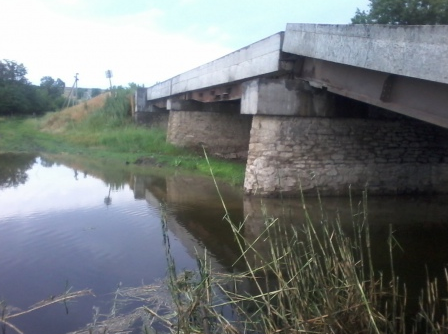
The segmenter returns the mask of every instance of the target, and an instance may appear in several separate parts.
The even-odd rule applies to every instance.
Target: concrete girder
[[[203,103],[201,102],[196,101],[192,100],[191,100],[169,99],[169,110],[174,111],[202,111],[203,109]]]
[[[192,99],[197,101],[206,102],[211,102],[240,99],[242,94],[240,82],[235,84],[230,84],[216,87],[212,87],[208,89],[199,90],[190,92],[187,94],[189,99]]]
[[[308,81],[313,87],[325,88],[330,92],[354,99],[434,124],[448,128],[448,85],[441,83],[397,75],[316,59],[304,58],[303,64],[300,68],[300,73],[295,73],[296,77]]]
[[[173,99],[169,99],[169,107],[171,111],[198,111],[211,112],[234,113],[240,113],[240,101],[230,101],[208,102],[206,103],[194,100]]]

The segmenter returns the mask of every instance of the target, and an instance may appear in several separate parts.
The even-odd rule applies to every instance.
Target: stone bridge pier
[[[296,195],[301,188],[305,193],[316,194],[316,188],[324,195],[338,195],[347,194],[350,188],[355,194],[367,189],[372,194],[439,193],[446,193],[448,189],[448,131],[420,121],[407,119],[332,118],[277,116],[268,116],[256,115],[253,119],[244,186],[246,193],[270,196],[284,194]]]
[[[442,193],[448,192],[448,130],[431,124],[330,93],[324,89],[314,88],[303,80],[279,79],[257,79],[245,82],[241,87],[241,99],[207,103],[191,100],[172,99],[168,102],[169,116],[167,131],[167,141],[178,146],[192,148],[202,154],[203,147],[209,155],[247,161],[245,174],[244,189],[247,194],[265,196],[296,196],[301,192],[315,194],[317,189],[324,195],[343,195],[349,192],[359,193],[366,189],[372,194]]]
[[[197,151],[202,154],[204,148],[208,155],[229,159],[246,160],[248,151],[252,118],[252,115],[241,115],[239,109],[240,103],[233,101],[209,103],[204,103],[193,101],[178,100],[171,102],[167,131],[167,141],[179,147],[186,147]]]
[[[245,193],[265,196],[296,195],[300,192],[315,194],[317,189],[324,195],[337,195],[348,194],[349,188],[354,192],[360,192],[367,188],[370,194],[439,193],[448,191],[448,133],[446,129],[330,93],[325,90],[311,87],[306,82],[299,80],[255,80],[244,85],[242,99],[241,114],[253,114],[244,186]]]

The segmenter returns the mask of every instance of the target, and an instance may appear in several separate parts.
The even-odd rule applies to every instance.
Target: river
[[[0,299],[10,312],[26,309],[38,301],[48,300],[67,290],[91,289],[94,295],[80,297],[65,305],[60,303],[42,308],[10,321],[25,333],[65,333],[79,331],[93,321],[93,312],[109,315],[114,308],[115,290],[160,283],[167,275],[166,249],[163,242],[162,213],[165,217],[172,253],[178,269],[194,270],[196,266],[196,254],[207,252],[214,270],[226,272],[237,270],[232,266],[240,253],[228,223],[223,218],[225,212],[213,182],[210,178],[176,173],[166,176],[157,171],[140,175],[124,169],[112,169],[106,165],[93,167],[60,159],[31,155],[1,154],[0,160]],[[390,224],[393,224],[394,234],[401,248],[395,251],[396,272],[406,281],[412,291],[417,291],[425,283],[426,267],[431,275],[443,276],[443,267],[448,264],[448,196],[407,197],[372,197],[368,199],[369,217],[374,255],[380,269],[388,266],[387,238]],[[248,240],[255,240],[263,227],[261,216],[263,210],[272,216],[288,216],[292,224],[300,224],[302,215],[300,199],[261,199],[244,197],[239,189],[219,184],[220,189],[231,218],[235,223],[245,220],[244,235]],[[349,198],[323,198],[324,216],[329,219],[339,214],[343,223],[349,220]],[[319,201],[312,197],[305,200],[313,215],[322,217]],[[117,312],[129,312],[133,304],[120,307]],[[356,205],[361,199],[353,197],[352,202]]]

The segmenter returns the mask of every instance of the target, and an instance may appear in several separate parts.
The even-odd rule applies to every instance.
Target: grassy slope
[[[205,159],[200,155],[178,148],[165,142],[166,133],[159,129],[149,129],[135,126],[127,117],[123,119],[109,110],[105,111],[101,109],[106,99],[106,95],[101,95],[87,102],[55,113],[50,113],[41,118],[16,119],[12,118],[0,118],[0,152],[44,152],[56,154],[68,154],[106,160],[113,163],[122,164],[135,161],[141,157],[150,157],[165,169],[180,169],[192,171],[202,174],[209,175],[211,170]],[[216,176],[232,184],[241,185],[244,178],[244,164],[226,161],[211,159],[211,166]]]

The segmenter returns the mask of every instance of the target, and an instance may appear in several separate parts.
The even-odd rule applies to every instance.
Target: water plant
[[[224,218],[231,227],[239,246],[242,259],[247,267],[246,271],[224,276],[213,273],[210,266],[203,261],[198,262],[198,272],[178,273],[168,253],[170,265],[168,284],[175,307],[170,314],[170,318],[146,308],[148,312],[166,324],[165,331],[173,333],[388,333],[396,334],[413,333],[448,333],[448,300],[441,298],[440,282],[429,278],[420,296],[417,310],[409,311],[406,287],[395,274],[393,253],[397,243],[390,228],[388,240],[390,259],[390,272],[382,274],[375,270],[372,254],[369,231],[367,196],[366,191],[361,201],[355,204],[350,197],[351,218],[351,228],[344,228],[339,216],[328,218],[325,214],[324,205],[321,200],[321,217],[311,218],[304,196],[301,200],[304,219],[302,223],[294,227],[283,224],[281,217],[274,217],[263,211],[263,231],[253,240],[248,240],[244,233],[246,221],[239,223],[232,222],[222,201],[226,213]],[[231,317],[223,315],[226,308],[232,310]],[[445,287],[448,282],[448,274],[445,268]]]
[[[97,319],[85,329],[75,333],[107,333],[131,331],[137,333],[224,333],[235,334],[258,333],[382,333],[400,334],[409,333],[448,333],[447,315],[448,311],[447,300],[442,298],[441,282],[429,278],[418,299],[417,309],[408,310],[407,289],[395,274],[393,253],[397,243],[390,228],[388,240],[390,259],[390,272],[382,274],[375,270],[370,241],[366,192],[359,204],[350,199],[352,221],[347,225],[342,223],[338,215],[331,217],[326,216],[324,201],[321,201],[321,217],[311,217],[305,198],[301,198],[304,221],[294,226],[284,224],[284,218],[291,218],[286,210],[277,218],[264,209],[261,214],[263,227],[260,234],[250,240],[245,233],[246,220],[240,223],[233,223],[226,212],[224,219],[234,232],[246,270],[229,273],[215,272],[206,253],[197,256],[197,270],[179,270],[172,255],[165,207],[161,207],[161,225],[167,263],[167,276],[165,281],[134,288],[118,288],[114,296],[112,311],[100,323]],[[124,301],[141,303],[128,315],[119,314],[117,306]],[[445,268],[444,286],[448,281],[448,272]]]

